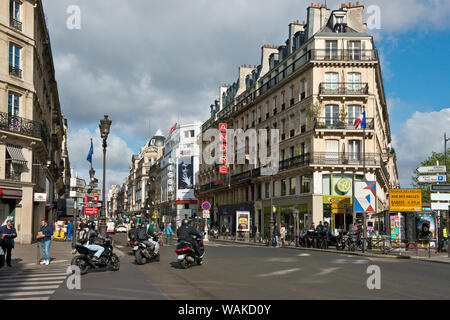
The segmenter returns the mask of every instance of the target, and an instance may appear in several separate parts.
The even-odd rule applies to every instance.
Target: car
[[[127,228],[123,225],[119,225],[118,227],[117,225],[116,232],[121,233],[125,233],[127,232]]]
[[[116,230],[115,229],[115,223],[113,222],[108,222],[107,225],[107,231],[108,233],[112,233],[114,234]]]

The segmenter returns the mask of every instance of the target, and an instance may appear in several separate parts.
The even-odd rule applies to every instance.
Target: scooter
[[[83,275],[87,273],[91,269],[95,269],[104,268],[110,266],[113,271],[118,271],[120,268],[120,261],[117,255],[113,253],[113,249],[112,240],[106,239],[103,246],[105,249],[103,253],[100,258],[96,261],[92,258],[94,258],[95,251],[92,251],[85,247],[81,245],[76,245],[75,250],[80,255],[73,257],[71,264],[77,266],[80,270],[80,274]]]
[[[159,262],[160,261],[160,257],[159,250],[157,250],[156,246],[158,246],[158,237],[154,236],[151,241],[149,238],[149,241],[153,242],[155,246],[153,250],[146,244],[142,241],[133,241],[135,245],[133,249],[135,253],[135,260],[138,265],[142,265],[146,263],[151,261],[155,261]]]
[[[197,255],[192,244],[184,239],[179,239],[179,242],[174,252],[177,254],[177,260],[179,265],[182,269],[186,269],[190,267],[196,263],[199,265],[203,265],[203,261],[204,251],[205,251],[202,238],[193,236],[195,242],[197,240],[199,251],[202,256]]]

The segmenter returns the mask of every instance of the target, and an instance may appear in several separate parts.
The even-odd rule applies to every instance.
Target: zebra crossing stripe
[[[4,298],[13,297],[27,296],[40,295],[44,295],[48,296],[54,294],[55,292],[55,290],[51,290],[53,291],[38,291],[20,292],[14,292],[4,293],[0,293],[0,299]]]
[[[14,286],[7,288],[0,288],[0,292],[9,292],[13,290],[17,291],[32,290],[41,290],[56,289],[60,286],[58,285],[52,285],[50,286],[27,286],[23,287],[23,286],[18,287]]]
[[[57,276],[65,276],[69,275],[65,272],[61,273],[57,273],[49,274],[45,273],[33,274],[28,274],[9,276],[1,276],[0,274],[0,281],[2,278],[11,279],[17,279],[35,277],[39,277],[44,276],[42,277]]]
[[[11,282],[15,282],[19,280],[28,281],[32,281],[49,280],[63,280],[67,278],[67,276],[60,276],[56,277],[44,277],[26,278],[27,279],[21,278],[16,279],[4,280],[0,279],[1,283]]]
[[[24,285],[50,285],[61,284],[64,282],[63,280],[59,281],[35,281],[37,280],[27,281],[18,280],[16,281],[2,281],[0,284],[0,288],[5,287],[9,287],[12,285],[17,285],[15,286]]]

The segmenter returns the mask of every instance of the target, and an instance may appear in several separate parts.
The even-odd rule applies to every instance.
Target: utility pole
[[[450,141],[450,138],[447,139],[446,133],[444,133],[444,158],[445,170],[445,174],[446,178],[448,178],[447,159],[447,142]],[[447,212],[447,236],[448,236],[450,228],[450,206]],[[450,243],[449,245],[447,245],[448,256],[450,259]]]

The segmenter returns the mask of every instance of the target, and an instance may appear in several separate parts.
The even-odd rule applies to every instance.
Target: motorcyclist
[[[183,239],[188,242],[191,243],[194,248],[194,250],[199,257],[202,258],[203,254],[201,255],[199,251],[198,242],[191,236],[195,236],[200,238],[202,237],[199,231],[195,228],[191,226],[189,226],[189,222],[187,219],[183,219],[181,227],[177,229],[177,235],[179,239]]]
[[[151,230],[150,228],[146,229],[145,225],[142,225],[138,224],[136,229],[137,231],[137,239],[143,243],[147,246],[152,250],[154,250],[154,254],[158,254],[159,250],[159,243],[158,243],[152,240],[155,235]]]
[[[94,255],[93,261],[98,263],[98,260],[104,252],[105,248],[97,243],[99,239],[100,240],[107,240],[107,239],[101,236],[95,229],[95,224],[93,221],[89,221],[87,225],[88,225],[89,230],[87,234],[87,241],[83,246],[87,248],[92,251],[97,251]]]

